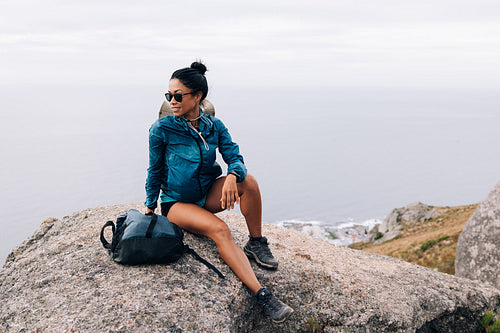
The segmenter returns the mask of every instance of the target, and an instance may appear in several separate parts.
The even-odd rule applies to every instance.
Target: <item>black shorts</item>
[[[169,211],[171,208],[177,201],[171,201],[169,202],[161,203],[161,215],[165,216],[165,217],[167,216]]]

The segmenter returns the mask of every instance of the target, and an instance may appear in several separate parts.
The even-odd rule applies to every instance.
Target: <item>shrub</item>
[[[374,238],[374,240],[377,240],[383,237],[384,234],[381,232],[377,232]]]
[[[420,250],[423,252],[430,248],[436,244],[437,244],[437,240],[435,239],[430,239],[432,240],[428,240],[421,244]]]
[[[316,333],[321,333],[323,330],[324,324],[322,324],[317,320],[313,318],[311,318],[307,320],[306,329],[311,332]]]
[[[487,333],[500,333],[500,318],[497,319],[494,323],[490,325],[490,324],[493,319],[493,313],[492,311],[488,311],[479,321],[480,325],[484,328]]]
[[[337,235],[333,232],[329,231],[326,235],[327,238],[333,240],[338,239]]]
[[[494,324],[490,326],[486,329],[488,333],[500,333],[500,317]]]
[[[479,322],[482,327],[486,329],[489,325],[493,318],[493,313],[492,311],[488,311],[480,320]]]
[[[445,235],[435,239],[428,240],[423,243],[422,244],[420,248],[421,251],[423,252],[432,247],[440,242],[449,238],[449,236]]]

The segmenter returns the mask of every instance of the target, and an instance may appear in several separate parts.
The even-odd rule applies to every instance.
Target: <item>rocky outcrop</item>
[[[367,243],[372,242],[376,240],[381,237],[378,237],[379,233],[380,224],[377,224],[367,232],[367,237],[362,241]]]
[[[411,203],[404,207],[393,209],[389,215],[385,218],[383,222],[378,228],[377,232],[380,232],[382,237],[375,240],[375,245],[394,238],[402,232],[404,226],[424,222],[442,213],[441,209],[436,207],[424,204],[420,202],[414,202],[416,203]],[[374,240],[376,234],[372,232],[370,237],[366,238],[365,242],[369,242]]]
[[[200,106],[203,112],[212,116],[215,116],[215,108],[213,104],[209,101],[205,99],[201,102]],[[159,118],[161,118],[168,115],[172,115],[173,113],[169,103],[166,101],[164,101],[161,106],[159,112]]]
[[[113,219],[130,209],[141,209],[141,203],[88,209],[57,220],[49,220],[30,238],[12,252],[0,273],[0,293],[2,300],[0,311],[0,331],[5,332],[246,332],[311,332],[311,323],[324,332],[479,332],[478,320],[488,310],[496,309],[500,304],[500,290],[472,281],[444,274],[396,259],[336,246],[293,230],[265,224],[264,232],[270,240],[272,249],[280,264],[278,271],[266,271],[254,266],[258,280],[296,310],[284,324],[273,324],[239,280],[221,260],[213,242],[207,238],[186,234],[185,241],[203,257],[220,269],[226,276],[225,281],[187,254],[174,264],[129,267],[113,263],[99,241],[99,230],[106,220]],[[248,237],[245,223],[240,215],[223,212],[220,216],[230,227],[236,242],[243,247]]]
[[[489,194],[485,200],[481,202],[473,214],[467,222],[459,238],[457,246],[455,264],[456,275],[489,283],[497,288],[500,288],[500,181]]]

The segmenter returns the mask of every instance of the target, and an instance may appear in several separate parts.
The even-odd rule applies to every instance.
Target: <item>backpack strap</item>
[[[217,273],[220,278],[225,279],[224,275],[213,265],[201,257],[192,249],[187,245],[185,245],[185,249],[186,253],[190,253],[194,258],[205,265],[216,273]]]
[[[113,236],[115,233],[115,226],[113,222],[108,220],[102,228],[100,234],[100,239],[102,243],[103,247],[109,250],[111,248],[111,244],[105,239],[104,234],[104,229],[110,226],[112,227]]]
[[[153,231],[155,226],[157,222],[158,217],[157,214],[152,213],[152,218],[147,230],[146,233],[145,237],[147,238],[151,238],[152,236]]]

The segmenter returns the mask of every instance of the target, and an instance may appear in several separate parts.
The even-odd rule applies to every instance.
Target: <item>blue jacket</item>
[[[178,201],[185,202],[197,202],[205,196],[213,183],[222,173],[222,169],[216,161],[216,149],[217,147],[228,167],[228,173],[233,172],[238,174],[238,182],[243,181],[247,173],[243,158],[240,154],[238,145],[232,141],[231,136],[221,120],[203,113],[200,119],[199,134],[188,126],[187,122],[182,118],[171,115],[158,119],[151,127],[149,131],[149,165],[146,186],[146,198],[145,205],[152,209],[156,208],[160,189],[168,196]]]

